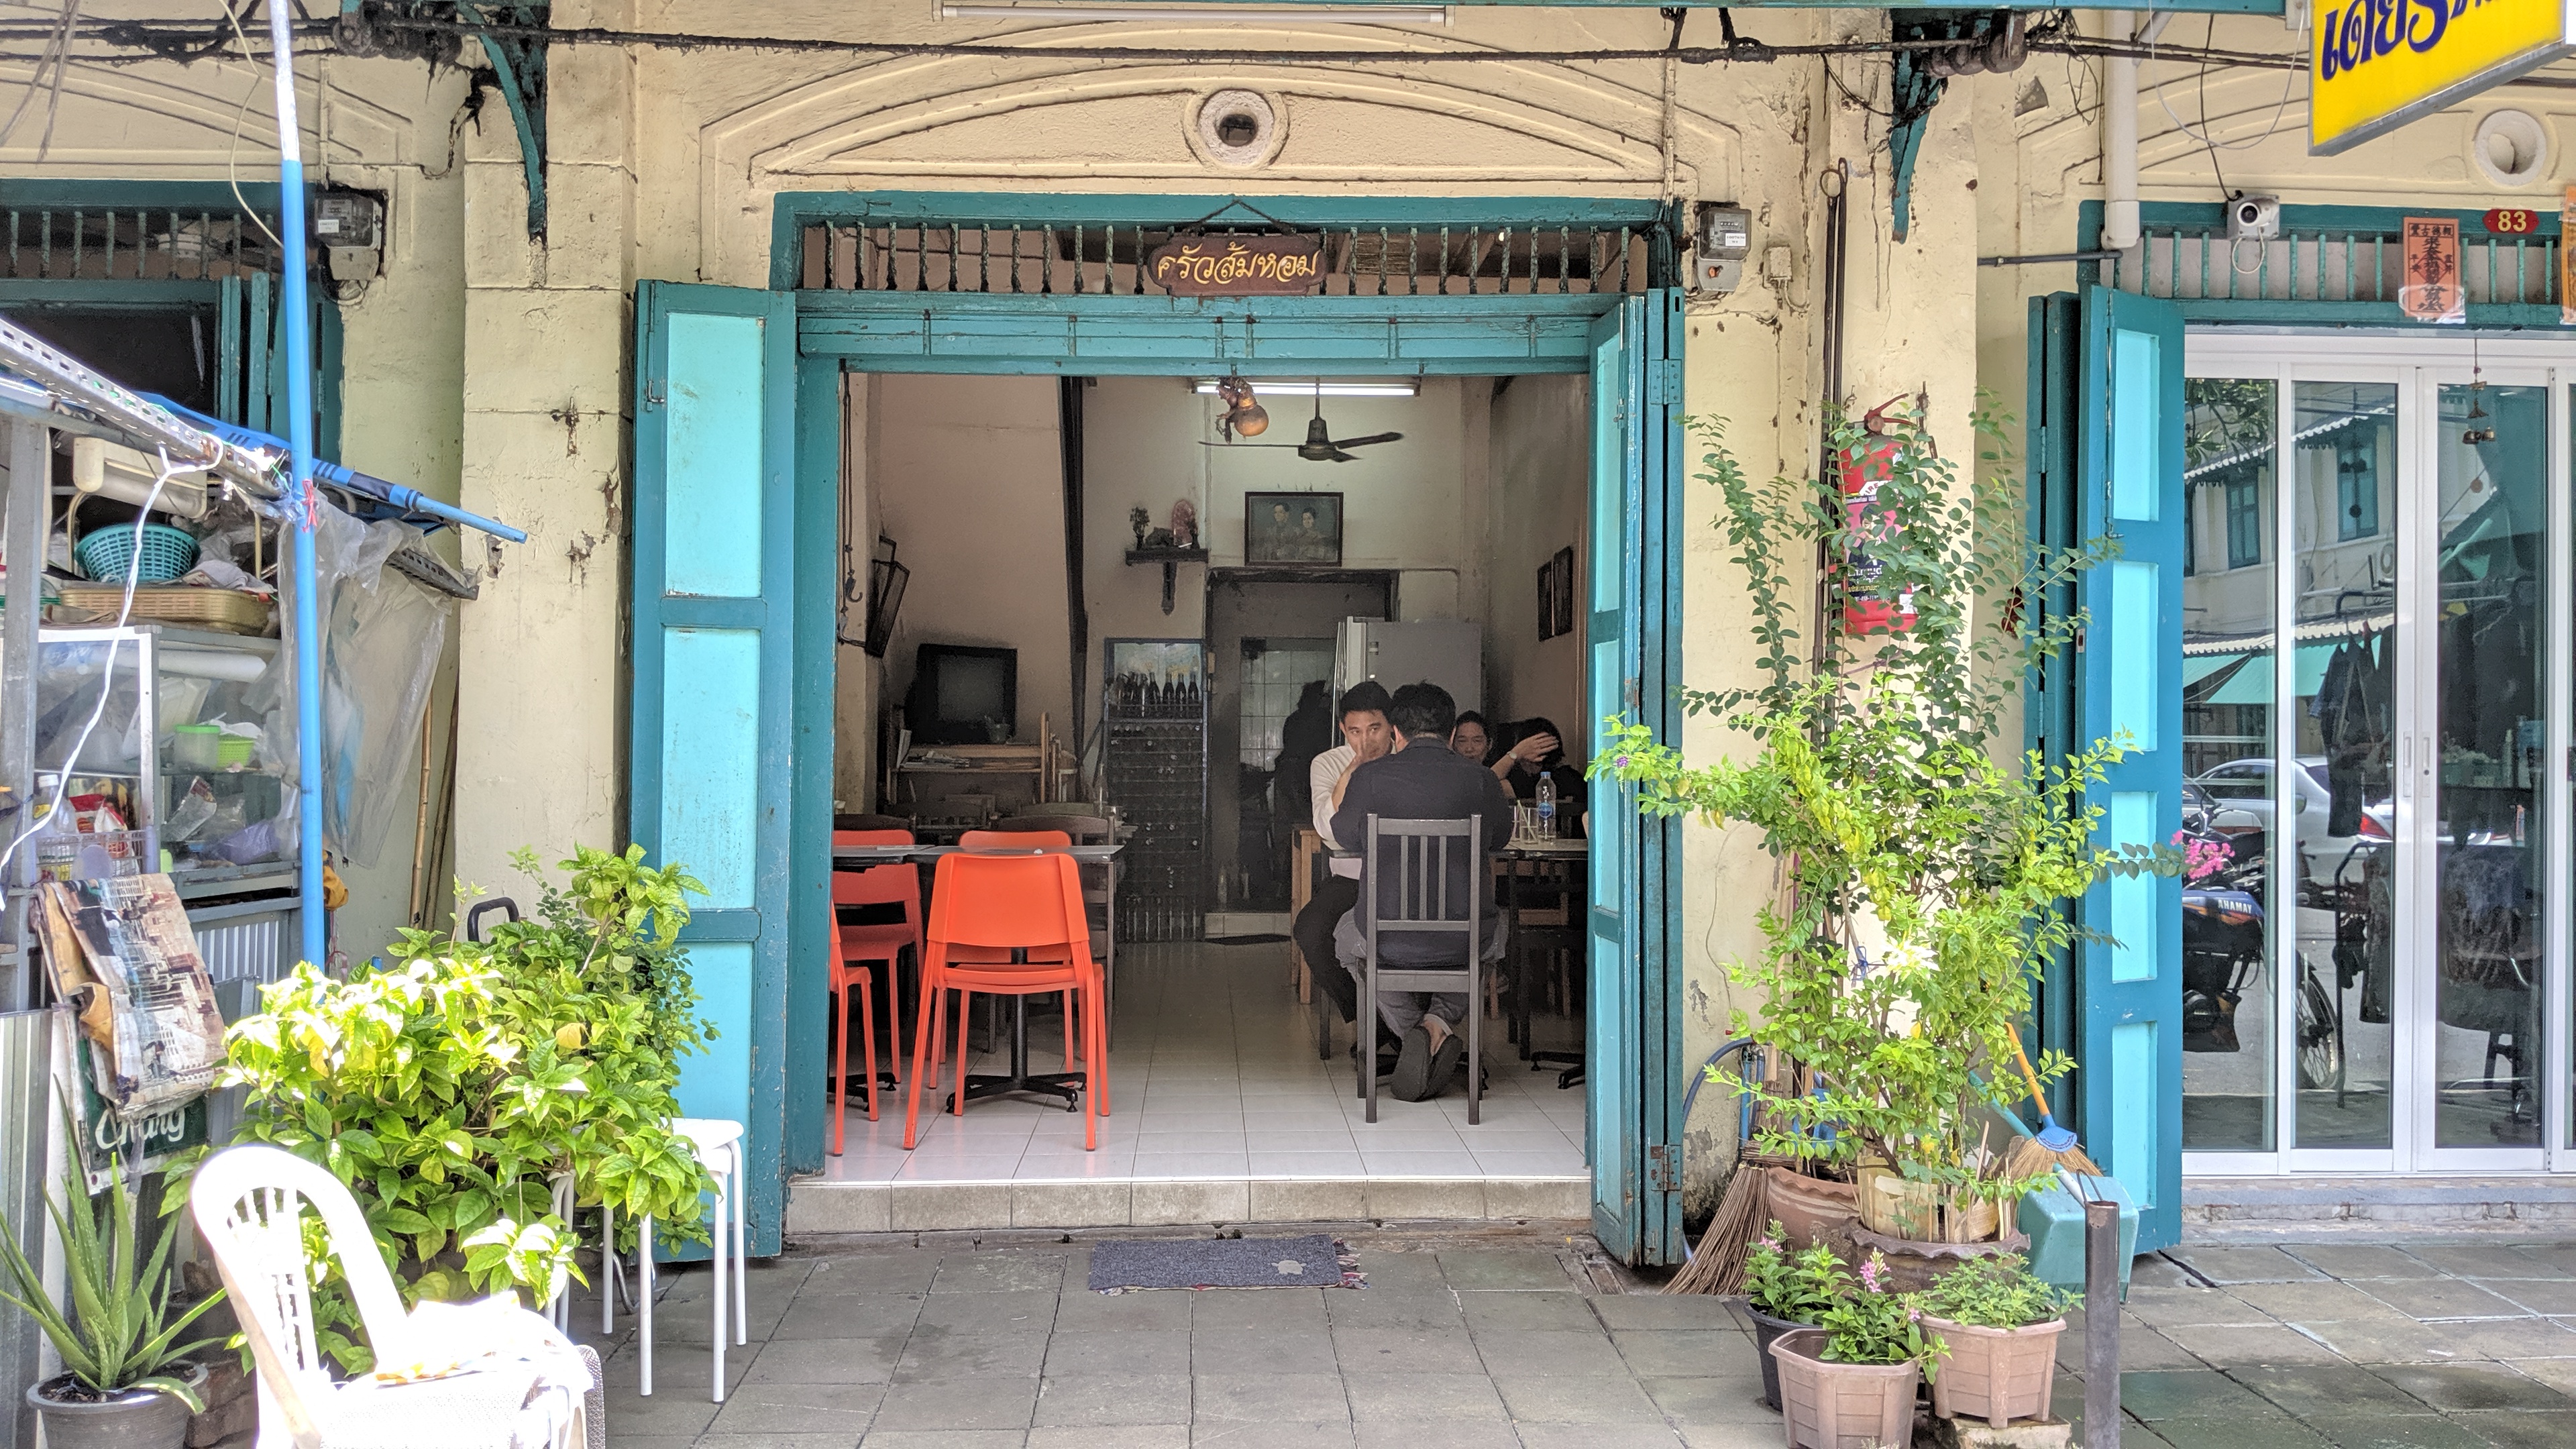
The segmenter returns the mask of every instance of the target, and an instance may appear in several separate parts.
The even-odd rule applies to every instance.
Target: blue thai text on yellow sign
[[[2571,36],[2569,0],[2317,0],[2313,30],[2310,148],[2313,154],[2329,154],[2385,132],[2487,84],[2494,84],[2564,53]]]

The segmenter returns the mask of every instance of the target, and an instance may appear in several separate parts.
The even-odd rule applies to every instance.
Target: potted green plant
[[[514,1291],[541,1306],[578,1273],[575,1232],[554,1210],[554,1180],[569,1176],[576,1206],[612,1204],[622,1234],[650,1215],[668,1241],[705,1238],[707,1176],[688,1142],[672,1132],[680,1058],[708,1036],[678,937],[699,884],[681,866],[652,867],[636,846],[621,854],[576,847],[566,888],[543,887],[538,909],[480,942],[410,930],[376,962],[336,980],[308,965],[262,990],[264,1009],[230,1028],[222,1083],[248,1089],[238,1140],[272,1143],[323,1166],[349,1187],[373,1230],[407,1304]],[[315,1278],[316,1343],[344,1373],[365,1373],[374,1363],[339,1279]],[[532,854],[519,852],[519,868],[543,881]]]
[[[1746,570],[1759,674],[1736,689],[1682,692],[1687,711],[1713,714],[1754,747],[1748,755],[1695,766],[1637,722],[1613,718],[1591,771],[1634,783],[1644,812],[1754,828],[1777,861],[1784,891],[1757,914],[1765,949],[1728,970],[1758,1009],[1737,1009],[1729,1027],[1796,1068],[1764,1079],[1718,1068],[1711,1079],[1756,1101],[1756,1151],[1858,1182],[1859,1244],[1900,1255],[1899,1287],[1920,1286],[1943,1258],[2004,1248],[2001,1206],[2038,1180],[2013,1177],[1991,1108],[2013,1106],[2023,1089],[2012,1066],[2038,972],[2083,935],[2063,909],[2107,872],[2178,871],[2181,857],[2167,847],[2096,845],[2093,791],[2126,748],[2109,739],[2050,763],[2034,752],[2015,768],[2000,741],[2027,672],[2066,649],[2084,617],[2040,608],[2045,596],[2113,548],[2033,549],[2010,480],[1969,480],[1931,441],[1917,400],[1830,425],[1840,478],[1783,476],[1762,487],[1749,482],[1708,421],[1694,424],[1707,446],[1701,479],[1719,489],[1730,554]],[[1822,551],[1837,610],[1820,624],[1803,619],[1806,562]],[[2069,1070],[2062,1053],[2039,1053],[2035,1074],[2044,1084]],[[2001,458],[2002,419],[1980,411],[1973,421]]]
[[[2021,1254],[2007,1254],[1966,1262],[1947,1273],[1917,1298],[1926,1324],[1944,1343],[1933,1382],[1934,1412],[1941,1417],[1981,1417],[1998,1430],[2014,1419],[2045,1418],[2050,1414],[2057,1339],[2065,1327],[2064,1313],[2081,1299],[2031,1275]]]
[[[1755,1241],[1748,1250],[1744,1272],[1748,1311],[1754,1320],[1757,1356],[1761,1365],[1765,1403],[1776,1411],[1781,1405],[1777,1364],[1770,1352],[1771,1345],[1786,1333],[1819,1325],[1825,1311],[1848,1287],[1851,1277],[1830,1248],[1818,1243],[1796,1252],[1789,1249],[1781,1221],[1773,1219],[1765,1236]]]
[[[61,1244],[65,1308],[53,1303],[40,1272],[21,1249],[17,1226],[0,1217],[0,1260],[15,1291],[0,1288],[0,1297],[30,1317],[53,1343],[66,1371],[29,1387],[24,1396],[42,1420],[48,1449],[175,1449],[185,1441],[191,1414],[204,1408],[198,1392],[206,1371],[187,1357],[215,1340],[179,1342],[182,1333],[222,1298],[220,1289],[171,1316],[171,1251],[178,1235],[165,1227],[147,1257],[138,1257],[137,1216],[120,1167],[112,1167],[104,1205],[92,1204],[77,1160],[66,1171],[61,1202],[48,1195],[47,1206]]]
[[[1768,1350],[1779,1366],[1784,1427],[1790,1449],[1843,1449],[1844,1445],[1910,1443],[1918,1380],[1934,1366],[1943,1347],[1908,1297],[1896,1291],[1884,1256],[1874,1252],[1824,1310],[1819,1326],[1785,1333]]]

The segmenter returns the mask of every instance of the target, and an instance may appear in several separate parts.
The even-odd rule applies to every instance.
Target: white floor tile
[[[848,1113],[845,1154],[824,1160],[824,1177],[847,1182],[1027,1181],[1224,1178],[1553,1176],[1581,1170],[1584,1093],[1557,1091],[1554,1072],[1529,1073],[1494,1021],[1486,1023],[1489,1076],[1482,1125],[1468,1127],[1462,1093],[1425,1103],[1400,1103],[1380,1090],[1378,1123],[1366,1123],[1347,1054],[1351,1032],[1338,1026],[1330,1059],[1314,1057],[1312,1011],[1330,1007],[1296,1003],[1276,946],[1221,947],[1162,943],[1123,950],[1109,1071],[1114,1114],[1098,1120],[1099,1150],[1083,1150],[1084,1119],[1042,1098],[1000,1098],[971,1103],[963,1119],[938,1111],[956,1065],[923,1084],[918,1150],[901,1149],[906,1089],[884,1094],[879,1122]],[[1030,1021],[1030,1066],[1056,1071],[1062,1060],[1056,1018],[1049,1011]],[[970,1053],[969,1070],[983,1075],[1008,1069],[1007,1043]],[[1539,1034],[1544,1042],[1575,1036],[1567,1022],[1545,1021]],[[909,1072],[909,1050],[886,1059]]]

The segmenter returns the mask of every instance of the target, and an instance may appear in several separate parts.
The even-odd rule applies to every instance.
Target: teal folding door
[[[1640,819],[1633,790],[1596,779],[1590,807],[1590,964],[1586,1051],[1587,1149],[1592,1168],[1594,1233],[1612,1254],[1639,1264],[1680,1260],[1679,1140],[1680,1032],[1669,974],[1678,969],[1667,942],[1679,933],[1677,828]],[[1674,292],[1628,298],[1592,325],[1591,360],[1593,444],[1587,674],[1594,754],[1603,747],[1602,722],[1617,715],[1642,719],[1667,739],[1676,738],[1681,549],[1667,546],[1678,506],[1679,306]]]
[[[2083,537],[2114,540],[2115,556],[2081,575],[2076,591],[2087,625],[2068,673],[2076,691],[2074,746],[2115,738],[2129,751],[2087,796],[2102,812],[2096,839],[2119,847],[2167,842],[2180,827],[2182,770],[2181,675],[2183,532],[2182,319],[2173,303],[2096,287],[2083,296],[2074,511]],[[2120,1180],[2140,1208],[2140,1251],[2170,1245],[2179,1239],[2181,1116],[2181,881],[2140,873],[2112,876],[2094,886],[2082,904],[2082,921],[2094,935],[2076,951],[2074,1022],[2082,1130],[2089,1155]]]
[[[791,938],[791,778],[796,364],[792,296],[782,293],[645,281],[636,292],[637,348],[629,835],[658,863],[682,863],[707,887],[683,933],[702,1013],[716,1028],[707,1053],[684,1059],[679,1097],[684,1115],[739,1121],[747,1128],[751,1251],[779,1252],[786,1115],[784,1049]]]

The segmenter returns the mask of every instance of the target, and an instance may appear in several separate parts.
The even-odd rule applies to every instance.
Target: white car
[[[2329,889],[2356,848],[2386,839],[2386,820],[2363,810],[2358,834],[2336,835],[2327,833],[2332,804],[2324,757],[2301,757],[2291,775],[2291,803],[2302,880],[2312,889]],[[2220,764],[2193,781],[2210,799],[2212,828],[2223,834],[2260,831],[2266,841],[2274,840],[2274,760],[2262,757],[2251,757]]]

